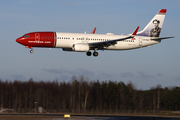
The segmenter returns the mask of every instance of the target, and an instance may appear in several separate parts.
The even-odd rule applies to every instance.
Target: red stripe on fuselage
[[[55,38],[56,40],[55,32],[31,32],[33,33],[28,33],[24,35],[24,36],[17,39],[16,41],[21,44],[26,46],[39,47],[54,47],[55,45]]]

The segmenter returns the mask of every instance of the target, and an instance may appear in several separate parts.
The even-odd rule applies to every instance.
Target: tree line
[[[162,88],[160,84],[148,90],[139,90],[135,88],[132,82],[126,84],[120,80],[120,82],[114,81],[103,81],[101,82],[97,80],[89,81],[87,77],[81,76],[79,77],[73,76],[71,81],[68,82],[55,80],[53,81],[34,81],[32,78],[27,81],[18,81],[20,80],[8,81],[9,80],[4,81],[0,80],[0,108],[7,108],[16,110],[20,108],[29,109],[33,109],[35,106],[35,102],[37,102],[37,106],[42,106],[45,110],[50,109],[73,110],[86,110],[90,109],[99,110],[141,110],[166,111],[174,110],[175,111],[180,110],[180,87],[168,87]]]

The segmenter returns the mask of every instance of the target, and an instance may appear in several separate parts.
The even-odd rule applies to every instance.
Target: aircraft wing
[[[134,38],[135,35],[136,37],[136,34],[139,28],[139,26],[138,26],[133,33],[133,34],[127,37],[113,40],[105,41],[102,42],[88,43],[91,48],[104,49],[106,47],[117,44],[118,41],[122,41],[127,39]]]
[[[134,36],[129,36],[127,37],[118,39],[106,41],[101,42],[89,43],[88,43],[90,47],[94,48],[103,49],[106,47],[117,44],[118,41],[122,41],[127,39],[134,38]]]

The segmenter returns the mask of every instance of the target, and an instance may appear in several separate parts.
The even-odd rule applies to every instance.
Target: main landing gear
[[[94,49],[93,56],[96,57],[98,56],[98,52],[96,52],[96,49],[95,51]],[[92,53],[89,51],[86,53],[87,56],[91,56]]]

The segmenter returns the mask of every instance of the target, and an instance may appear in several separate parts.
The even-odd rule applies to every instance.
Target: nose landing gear
[[[33,53],[34,52],[32,48],[30,51],[30,53]]]
[[[33,51],[33,47],[31,46],[25,46],[26,48],[30,48],[31,49],[30,52],[31,53],[35,52]]]

